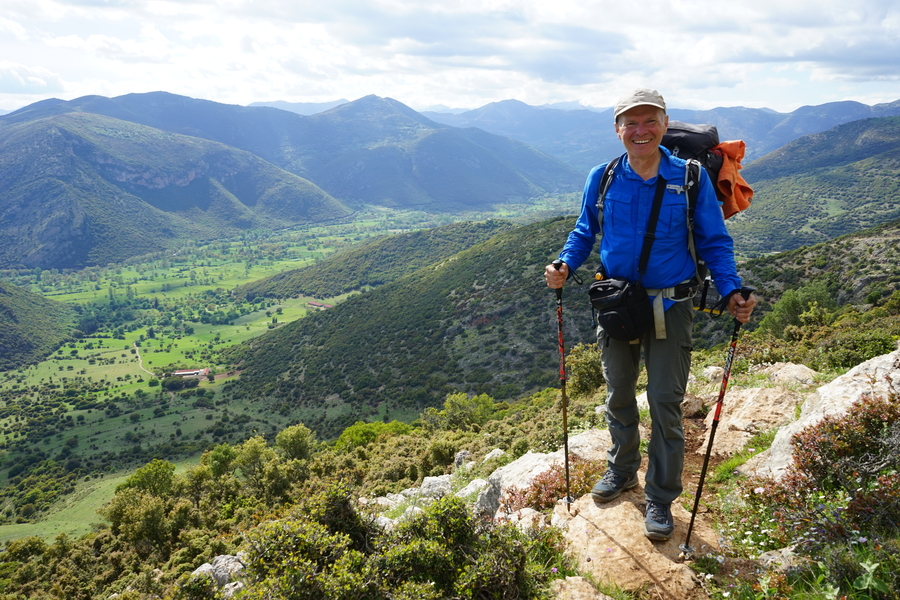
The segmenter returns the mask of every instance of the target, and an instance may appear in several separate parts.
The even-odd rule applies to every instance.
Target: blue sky
[[[110,96],[159,90],[233,104],[263,101],[321,102],[374,94],[391,97],[420,110],[437,104],[470,109],[511,97],[534,105],[570,101],[600,107],[611,106],[622,92],[639,85],[660,89],[671,107],[700,109],[721,106],[767,107],[784,113],[803,106],[847,99],[873,104],[900,99],[900,2],[893,0],[733,0],[726,2],[686,0],[597,1],[547,0],[466,0],[443,2],[420,0],[3,0],[0,15],[0,108],[10,110],[50,97],[69,99],[92,94]]]

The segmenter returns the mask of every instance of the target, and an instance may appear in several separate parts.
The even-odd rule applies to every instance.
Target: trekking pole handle
[[[563,263],[559,258],[551,262],[551,264],[557,271],[561,270]],[[562,288],[557,288],[555,290],[558,302],[561,302],[562,296]]]
[[[731,295],[738,293],[741,295],[744,300],[749,300],[750,296],[755,290],[755,288],[750,286],[745,286],[731,293]],[[734,320],[736,329],[734,330],[736,334],[740,327],[740,323],[736,318]]]

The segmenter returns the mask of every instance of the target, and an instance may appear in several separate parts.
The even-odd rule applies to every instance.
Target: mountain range
[[[318,222],[351,214],[351,209],[308,181],[276,167],[254,155],[217,142],[176,134],[97,114],[74,112],[6,124],[0,128],[0,218],[3,234],[0,243],[0,265],[51,268],[71,268],[120,261],[127,257],[158,250],[182,239],[211,239],[256,227],[282,227],[292,224]]]
[[[756,191],[752,207],[729,220],[729,228],[741,252],[752,256],[794,249],[822,242],[900,218],[900,116],[853,121],[820,133],[804,136],[748,165],[743,172]]]
[[[427,117],[392,99],[369,96],[308,116],[264,106],[244,107],[156,92],[115,97],[88,96],[70,101],[47,99],[0,117],[0,268],[73,268],[112,262],[174,245],[182,239],[210,240],[253,228],[281,228],[345,218],[368,205],[454,214],[489,210],[505,202],[522,202],[545,194],[578,192],[589,167],[621,151],[613,133],[610,112],[532,107],[516,101],[504,101],[460,114],[430,113]],[[758,191],[753,209],[735,219],[732,230],[748,253],[786,250],[893,219],[892,188],[894,147],[871,141],[894,136],[889,115],[900,114],[900,101],[873,106],[844,102],[805,107],[788,114],[738,107],[699,111],[670,110],[671,117],[692,122],[713,121],[723,138],[740,137],[748,143],[748,159],[769,152],[760,165],[748,164],[744,175]],[[783,146],[805,134],[818,135],[841,122],[822,147],[817,137]],[[848,200],[847,191],[869,200]]]
[[[596,165],[622,153],[621,145],[615,134],[612,108],[601,111],[585,109],[571,110],[531,106],[517,100],[505,100],[457,114],[423,111],[424,115],[435,121],[459,127],[476,127],[525,142],[569,164],[584,173]],[[821,132],[841,124],[862,119],[900,115],[900,100],[871,106],[851,101],[836,102],[813,106],[805,106],[789,113],[781,113],[770,110],[739,107],[724,107],[707,110],[668,109],[670,119],[693,123],[716,124],[721,140],[742,139],[747,145],[746,161],[752,161],[804,135]]]
[[[435,123],[394,100],[369,96],[308,117],[273,108],[232,106],[159,92],[110,98],[89,96],[70,101],[46,100],[0,117],[0,230],[4,232],[0,266],[75,267],[112,261],[168,246],[180,238],[210,239],[253,227],[281,227],[345,217],[357,208],[372,205],[446,212],[487,209],[496,204],[578,189],[582,175],[567,165],[520,142],[472,128],[461,129]]]

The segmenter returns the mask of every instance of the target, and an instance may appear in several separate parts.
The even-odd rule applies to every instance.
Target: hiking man
[[[613,171],[603,205],[602,231],[597,209],[599,184],[606,164],[593,168],[584,187],[581,214],[556,262],[546,267],[544,275],[549,288],[560,289],[568,277],[588,258],[596,238],[600,234],[600,270],[603,276],[637,281],[639,260],[659,177],[667,181],[647,268],[640,279],[652,296],[663,295],[664,334],[659,335],[660,324],[631,342],[613,339],[599,326],[597,333],[607,390],[606,417],[613,443],[607,454],[608,470],[591,491],[596,502],[608,502],[639,483],[637,473],[641,462],[638,409],[635,396],[642,350],[648,377],[647,392],[652,423],[645,491],[647,506],[644,534],[652,540],[667,540],[675,530],[670,505],[681,493],[685,447],[681,406],[688,379],[692,346],[693,294],[696,290],[696,264],[690,251],[686,195],[677,184],[684,182],[686,163],[660,145],[668,125],[665,101],[657,91],[640,87],[621,97],[614,109],[615,129],[626,150]],[[756,300],[751,296],[744,300],[734,258],[733,245],[710,179],[703,170],[693,219],[695,252],[706,261],[720,293],[730,293],[726,309],[741,323],[748,322]]]

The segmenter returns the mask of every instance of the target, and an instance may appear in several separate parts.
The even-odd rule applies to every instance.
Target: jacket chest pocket
[[[625,231],[637,229],[635,222],[637,218],[637,205],[634,203],[630,194],[609,190],[606,197],[603,216],[605,233],[609,231]]]
[[[671,192],[667,192],[664,197],[660,212],[659,223],[657,229],[658,233],[666,230],[674,232],[687,231],[687,199],[685,193],[679,194]]]

